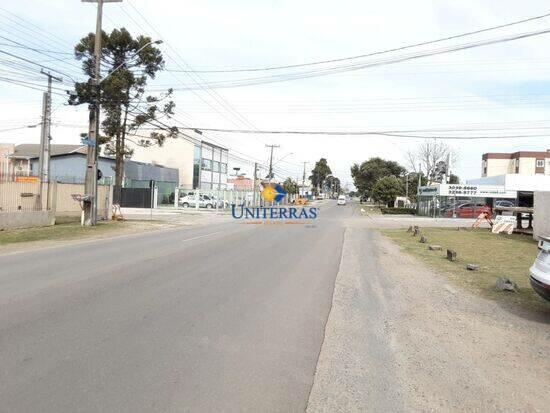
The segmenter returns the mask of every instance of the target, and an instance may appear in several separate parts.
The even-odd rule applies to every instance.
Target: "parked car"
[[[337,204],[338,205],[346,205],[346,197],[345,195],[341,195],[338,197]]]
[[[461,218],[476,218],[482,213],[487,213],[490,217],[492,214],[492,210],[489,206],[482,204],[469,203],[465,203],[456,206],[456,208],[446,209],[443,214],[444,217],[453,217],[453,212],[456,213],[456,217]]]
[[[515,203],[513,201],[507,200],[497,200],[495,204],[496,207],[515,207]]]
[[[533,289],[544,299],[550,301],[550,236],[546,237],[541,237],[539,244],[540,251],[530,269],[530,282]]]
[[[195,195],[187,195],[183,197],[180,197],[179,201],[179,205],[185,208],[190,207],[196,207],[197,200]],[[205,195],[199,195],[198,204],[199,208],[215,208],[216,201],[212,199]]]

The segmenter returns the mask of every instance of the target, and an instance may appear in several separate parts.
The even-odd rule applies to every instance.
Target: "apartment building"
[[[511,153],[486,153],[482,155],[482,177],[496,176],[509,174],[532,175],[550,175],[550,148],[546,151],[522,151]]]

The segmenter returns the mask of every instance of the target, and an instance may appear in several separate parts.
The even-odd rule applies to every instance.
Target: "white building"
[[[200,133],[192,132],[186,132],[185,134],[181,133],[179,137],[166,139],[162,146],[155,145],[146,146],[146,140],[139,145],[129,143],[128,148],[134,151],[132,159],[137,161],[163,165],[167,167],[178,169],[180,187],[186,189],[223,189],[227,188],[228,149],[213,144],[205,140]]]
[[[513,153],[486,153],[482,155],[482,177],[489,177],[510,174],[533,175],[550,175],[550,149],[546,151],[521,151]]]

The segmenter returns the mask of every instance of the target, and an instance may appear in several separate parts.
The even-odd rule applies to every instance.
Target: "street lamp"
[[[275,162],[274,161],[273,166],[280,162],[289,156],[295,154],[292,152],[290,152],[288,153],[279,159]]]
[[[151,41],[147,43],[135,52],[133,56],[130,58],[132,59],[138,55],[140,51],[149,46],[153,44],[157,44],[158,45],[163,43],[163,41],[161,40],[157,40],[155,41]],[[109,73],[104,78],[100,80],[99,84],[100,84],[108,78],[115,72],[121,68],[123,65],[124,67],[125,62],[124,62],[119,65],[113,70]]]

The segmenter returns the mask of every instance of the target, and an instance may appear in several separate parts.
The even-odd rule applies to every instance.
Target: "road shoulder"
[[[534,390],[550,380],[550,320],[532,319],[510,311],[496,303],[449,285],[445,277],[432,271],[415,259],[405,254],[390,240],[373,231],[357,228],[347,228],[340,270],[337,277],[333,301],[308,406],[309,412],[378,411],[544,411],[550,403],[550,395]]]

